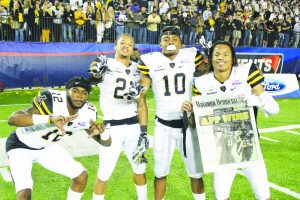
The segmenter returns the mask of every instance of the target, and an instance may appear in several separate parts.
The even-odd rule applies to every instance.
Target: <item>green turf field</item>
[[[261,139],[261,147],[267,167],[270,182],[287,190],[295,192],[300,197],[300,135],[294,134],[287,131],[279,131],[271,133],[263,133],[262,136],[268,138],[279,141],[273,142],[265,139]],[[71,180],[60,175],[51,172],[35,164],[32,171],[34,182],[34,187],[32,195],[32,199],[41,200],[64,200]],[[124,155],[122,155],[112,176],[109,182],[106,195],[106,199],[126,200],[136,199],[136,194],[129,163]],[[37,90],[20,90],[18,91],[7,91],[0,94],[0,138],[6,137],[16,128],[8,126],[6,121],[8,117],[13,111],[24,108],[30,105],[32,97],[36,95]],[[165,199],[184,200],[193,199],[191,194],[189,181],[182,161],[178,152],[175,152],[169,177]],[[260,112],[258,118],[258,128],[268,128],[300,124],[300,99],[277,99],[281,109],[280,114],[266,118]],[[87,187],[83,199],[88,200],[92,199],[92,190],[94,181],[98,167],[98,156],[93,156],[75,158],[82,163],[86,168],[89,174],[89,178]],[[231,199],[236,200],[243,200],[254,199],[249,184],[243,176],[237,175],[233,184],[231,195]],[[0,175],[0,200],[11,200],[15,199],[14,187],[12,182],[5,182]],[[153,199],[153,152],[151,148],[148,154],[149,162],[147,169],[149,199]],[[153,135],[154,103],[153,95],[149,92],[147,100],[149,111],[149,115],[150,125],[149,134]],[[285,200],[298,199],[279,190],[281,189],[275,189],[271,188],[271,193],[272,199]],[[212,182],[212,178],[211,174],[204,175],[207,199],[213,199]],[[99,90],[95,89],[90,98],[90,102],[94,103],[99,109],[99,105],[98,100]],[[300,134],[300,128],[291,130]]]

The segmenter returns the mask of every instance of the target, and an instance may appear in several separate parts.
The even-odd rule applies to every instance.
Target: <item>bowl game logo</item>
[[[258,66],[262,73],[281,73],[283,64],[283,60],[284,58],[283,54],[279,54],[255,53],[238,53],[237,56],[238,64],[240,65],[245,64],[249,62],[253,62],[254,63]]]

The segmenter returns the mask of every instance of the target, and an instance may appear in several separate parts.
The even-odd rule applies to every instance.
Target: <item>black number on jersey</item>
[[[184,94],[185,92],[185,74],[183,73],[177,73],[177,75],[176,73],[174,77],[175,93],[178,94]],[[169,78],[167,75],[163,77],[163,78],[165,82],[165,91],[164,95],[167,96],[171,96],[171,94],[169,86]]]
[[[56,129],[42,136],[43,139],[48,140],[49,140],[51,135],[57,133],[58,131],[58,129]],[[56,142],[60,140],[61,139],[63,135],[59,135],[59,134],[55,136],[52,140],[52,142]],[[71,136],[72,134],[72,132],[68,132],[68,131],[65,133]]]
[[[52,93],[53,98],[53,102],[54,101],[62,102],[63,101],[62,97],[59,96],[62,94],[58,93]]]
[[[93,105],[94,104],[92,104],[88,102],[85,103],[89,106],[87,108],[90,110],[95,111],[95,109]]]
[[[123,94],[122,92],[121,93],[122,95],[117,94],[120,92],[118,91],[123,91],[126,89],[126,80],[123,78],[117,78],[116,81],[116,83],[121,83],[120,86],[116,87],[114,93],[114,98],[119,99],[124,99]],[[131,80],[130,83],[131,85]]]

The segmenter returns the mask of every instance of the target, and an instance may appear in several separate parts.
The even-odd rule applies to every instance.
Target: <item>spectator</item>
[[[161,19],[159,15],[157,15],[157,11],[155,10],[148,16],[147,21],[147,26],[149,41],[150,44],[154,44],[158,43],[158,27],[161,21]]]
[[[33,41],[33,36],[35,33],[34,25],[35,21],[35,17],[34,10],[33,6],[30,3],[30,1],[25,1],[24,4],[24,22],[25,36],[25,40],[28,41]]]
[[[84,40],[84,29],[85,21],[87,18],[86,19],[86,14],[83,12],[82,7],[83,6],[78,6],[76,11],[74,12],[75,26],[75,41],[78,42],[83,42]]]
[[[96,17],[95,12],[93,7],[89,5],[86,6],[86,10],[85,12],[86,18],[84,26],[84,33],[85,37],[84,38],[86,42],[92,42],[96,40],[96,30],[97,30],[95,24]],[[104,31],[104,22],[103,20],[99,21],[102,22],[102,28],[100,34],[101,38],[100,42],[102,40]],[[97,31],[97,36],[98,36],[98,32]],[[98,43],[98,40],[97,41]]]
[[[264,32],[264,23],[263,16],[261,15],[259,15],[257,21],[257,31],[258,29],[256,40],[256,47],[261,47],[263,46]]]
[[[146,42],[142,39],[146,38],[146,29],[145,24],[146,20],[143,15],[142,12],[141,8],[138,12],[139,13],[134,13],[134,28],[133,35],[135,39],[136,43],[144,43]]]
[[[233,17],[232,15],[228,15],[226,18],[224,24],[225,22],[225,26],[224,27],[226,31],[225,32],[224,41],[228,41],[229,42],[231,38],[231,37],[233,34],[233,27],[232,23],[233,21]]]
[[[130,56],[130,60],[134,62],[138,62],[140,58],[140,54],[141,56],[139,49],[138,48],[134,48],[133,50],[133,54]]]
[[[93,8],[94,9],[95,9],[95,5],[93,1],[92,0],[88,0],[84,2],[83,5],[83,10],[87,10],[86,7],[89,6]]]
[[[300,21],[296,22],[298,23],[295,23],[293,31],[293,35],[294,39],[293,46],[294,48],[298,48],[300,37]]]
[[[62,16],[64,13],[64,6],[57,0],[55,2],[55,6],[53,8],[54,17],[53,22],[53,36],[54,42],[61,42],[62,28]]]
[[[223,40],[224,37],[226,33],[226,23],[225,23],[226,21],[224,15],[224,13],[217,12],[215,16],[215,27],[214,25],[215,31],[215,41],[222,40]]]
[[[189,35],[189,45],[195,45],[196,37],[196,31],[198,24],[198,15],[196,11],[195,10],[192,14],[192,17],[190,18]]]
[[[213,16],[211,10],[210,6],[209,5],[203,13],[203,20],[206,21],[207,21],[209,15],[211,18]]]
[[[291,31],[292,29],[291,20],[290,16],[286,15],[283,22],[282,27],[282,32],[284,33],[284,37],[283,48],[287,48],[289,45]]]
[[[9,26],[8,19],[8,13],[4,6],[0,5],[0,26],[1,24],[0,31],[0,40],[8,41],[10,37],[11,33],[11,27]]]
[[[233,29],[233,38],[232,43],[234,47],[237,47],[239,45],[239,41],[241,38],[241,31],[243,27],[242,19],[241,18],[241,14],[239,13],[237,13],[234,18],[232,23]]]
[[[251,40],[251,25],[252,23],[250,19],[251,18],[247,18],[244,22],[244,29],[243,42],[243,46],[250,46]]]
[[[74,24],[73,19],[74,21],[74,13],[71,9],[71,5],[66,3],[64,13],[62,16],[63,20],[63,41],[66,42],[73,42],[72,31],[72,27]]]
[[[116,35],[117,33],[116,37],[118,37],[124,33],[124,28],[125,30],[124,25],[126,21],[127,23],[128,19],[126,12],[126,9],[122,7],[121,9],[120,7],[120,12],[117,12],[116,17]]]
[[[39,41],[37,42],[41,41],[41,21],[42,11],[40,7],[40,3],[38,0],[36,3],[35,1],[34,13],[35,17],[34,26],[34,34],[33,32],[34,41]]]
[[[160,27],[161,29],[166,26],[170,26],[171,24],[167,14],[163,14],[165,15],[162,15],[161,22],[161,26]]]
[[[167,1],[165,0],[161,0],[161,2],[159,4],[159,15],[161,16],[166,13],[168,12],[166,11],[168,11],[170,6],[169,5]]]
[[[45,0],[41,8],[42,12],[41,20],[42,38],[42,42],[49,42],[50,36],[50,32],[52,26],[53,28],[53,21],[52,17],[54,14],[52,8],[52,3],[49,2],[49,0]]]
[[[74,11],[75,12],[77,10],[78,6],[81,6],[82,8],[83,4],[83,0],[70,0],[70,4],[73,12]]]
[[[210,42],[210,41],[212,42],[215,30],[214,32],[214,28],[215,22],[211,17],[209,14],[208,17],[206,21],[204,23],[206,28],[205,29],[205,37],[206,43]]]
[[[97,43],[101,43],[104,36],[105,28],[105,23],[104,18],[106,17],[107,13],[106,9],[104,8],[106,7],[98,7],[100,8],[96,8],[95,18],[96,22],[95,23],[96,27],[95,25],[96,31],[96,41]]]
[[[12,29],[16,30],[15,31],[15,41],[24,41],[23,28],[24,23],[23,14],[23,9],[21,3],[18,1],[14,1],[13,4],[13,8],[11,12],[12,18],[13,20]]]
[[[114,24],[115,16],[115,12],[113,7],[111,6],[109,7],[108,8],[106,14],[104,17],[105,28],[104,33],[104,40],[107,42],[113,42],[115,39],[115,22]]]
[[[135,24],[134,17],[134,13],[131,9],[129,5],[126,5],[126,11],[128,19],[126,23],[125,21],[125,28],[124,33],[125,33],[129,34],[133,36],[134,24]]]

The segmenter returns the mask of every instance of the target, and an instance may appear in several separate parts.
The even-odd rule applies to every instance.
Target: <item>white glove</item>
[[[88,72],[91,73],[94,78],[98,79],[103,78],[106,72],[108,67],[107,66],[107,57],[105,55],[101,55],[95,59],[91,64],[89,68]]]
[[[246,103],[247,101],[247,105],[248,107],[252,107],[254,106],[259,108],[263,106],[263,104],[258,96],[254,95],[249,95],[249,96],[245,98]]]
[[[128,90],[128,91],[129,92],[124,94],[125,99],[130,100],[134,99],[137,100],[140,96],[140,95],[143,90],[144,89],[142,85],[141,85],[137,82],[132,82]]]

